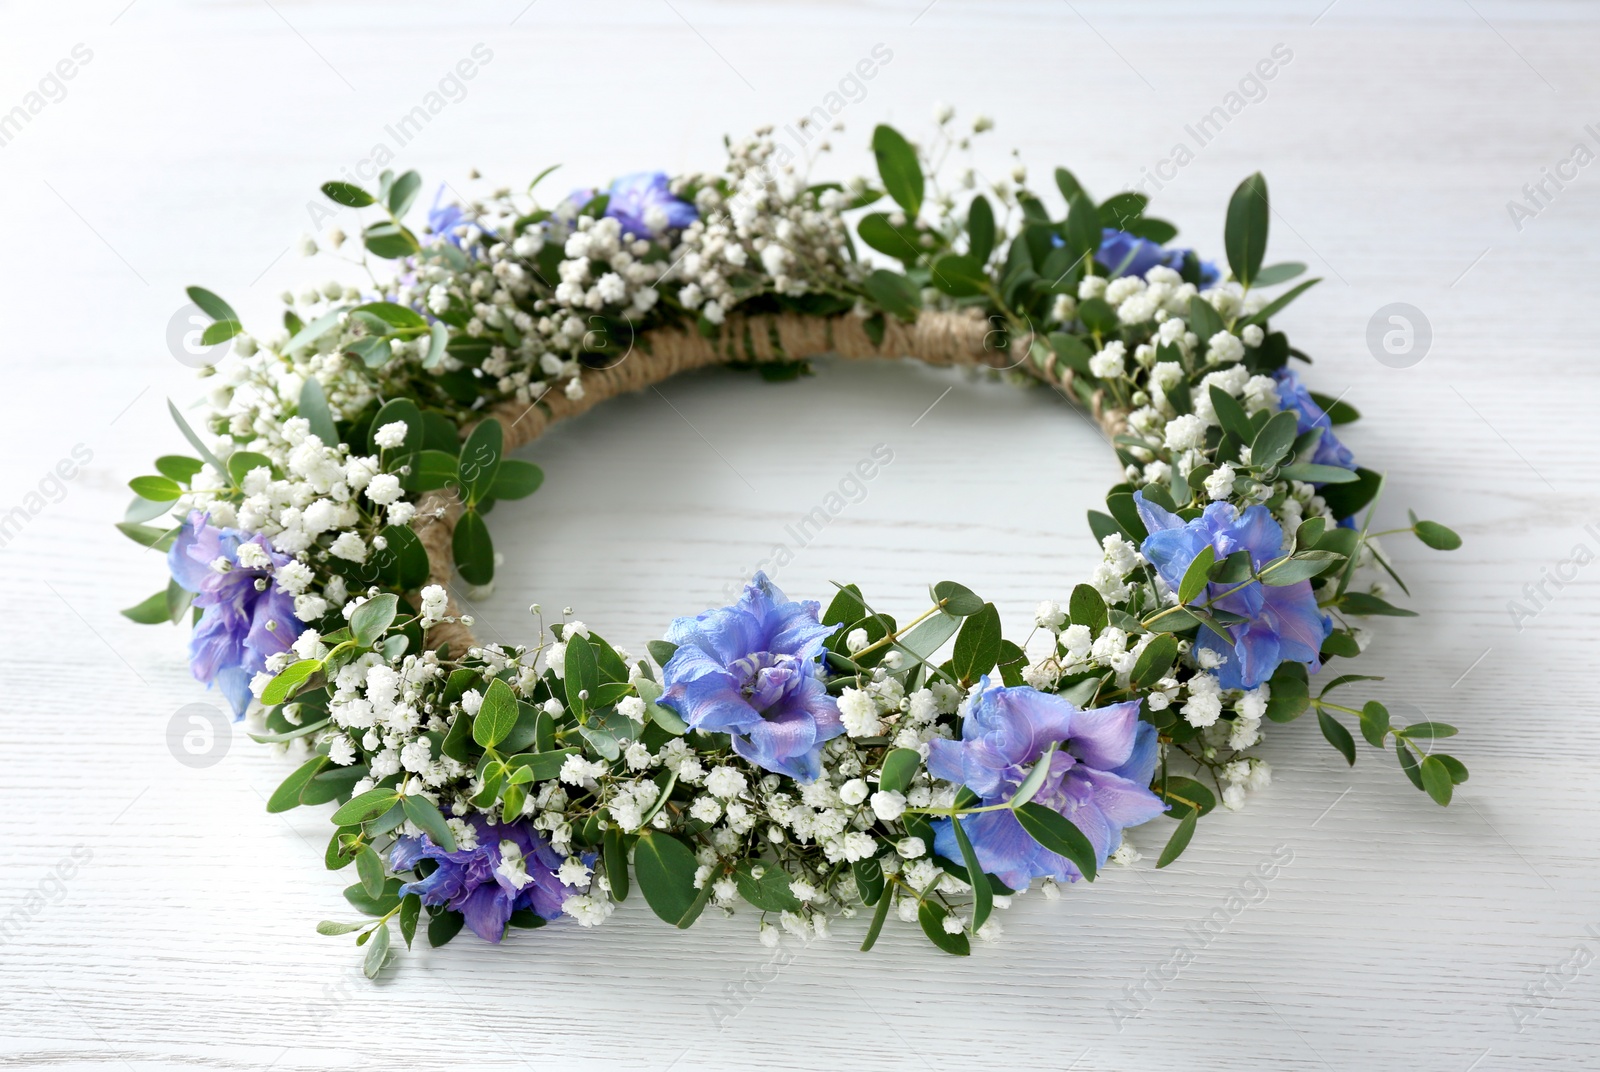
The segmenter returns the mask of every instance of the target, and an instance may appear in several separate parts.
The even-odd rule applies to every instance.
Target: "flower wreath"
[[[386,279],[284,295],[283,333],[247,336],[231,306],[200,287],[188,294],[214,320],[201,341],[232,350],[206,371],[214,388],[199,432],[171,409],[196,456],[160,457],[119,528],[169,556],[170,584],[125,614],[142,623],[193,618],[192,672],[254,721],[252,736],[305,757],[270,798],[268,811],[336,802],[325,866],[356,869],[345,898],[368,920],[319,924],[323,934],[357,933],[369,976],[385,965],[393,920],[409,946],[420,923],[435,946],[466,928],[487,941],[567,915],[586,928],[603,922],[634,884],[655,914],[678,928],[743,901],[761,914],[761,938],[827,934],[830,916],[869,916],[862,948],[872,947],[891,909],[950,954],[999,932],[992,913],[1042,879],[1045,892],[1138,857],[1122,831],[1163,816],[1174,824],[1156,867],[1184,851],[1200,817],[1269,784],[1269,765],[1252,754],[1265,726],[1315,710],[1324,736],[1353,764],[1349,715],[1372,746],[1393,746],[1404,775],[1442,805],[1468,772],[1431,743],[1456,731],[1440,722],[1393,726],[1383,705],[1341,706],[1328,695],[1363,675],[1339,675],[1312,694],[1310,674],[1365,647],[1361,616],[1410,615],[1355,578],[1375,565],[1404,587],[1365,521],[1383,483],[1334,434],[1356,410],[1307,390],[1286,363],[1300,354],[1268,322],[1317,279],[1266,297],[1305,266],[1263,263],[1269,220],[1267,185],[1258,173],[1239,185],[1226,212],[1225,270],[1168,244],[1177,232],[1132,191],[1095,204],[1067,169],[1053,174],[1067,210],[1058,218],[1027,185],[1024,168],[978,192],[970,169],[947,191],[932,161],[971,145],[944,110],[926,146],[876,127],[877,180],[819,184],[768,129],[733,143],[720,174],[633,174],[542,208],[529,190],[431,207],[421,235],[405,222],[422,180],[384,172],[374,193],[344,181],[321,187],[333,202],[379,215],[361,230],[357,263],[396,261]],[[451,593],[455,578],[484,594],[497,564],[485,517],[494,502],[534,493],[541,470],[506,453],[602,400],[696,367],[727,364],[787,380],[824,352],[848,359],[912,357],[1048,385],[1094,414],[1125,471],[1089,524],[1105,555],[1089,582],[1039,607],[1025,644],[1004,640],[996,607],[953,581],[931,587],[932,608],[902,624],[847,584],[827,604],[791,601],[759,572],[734,605],[680,618],[638,659],[565,613],[529,647],[476,643]],[[1407,530],[1438,550],[1460,545],[1453,531],[1413,516]]]

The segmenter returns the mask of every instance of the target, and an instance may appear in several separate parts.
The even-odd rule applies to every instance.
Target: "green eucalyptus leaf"
[[[503,430],[499,420],[489,417],[475,425],[463,445],[458,465],[458,474],[467,505],[472,506],[487,497],[500,467],[504,440]]]
[[[692,851],[681,841],[669,834],[648,830],[640,834],[633,853],[636,879],[646,902],[659,918],[675,927],[686,928],[695,921],[703,904],[696,895],[693,878],[699,866]]]
[[[1050,808],[1038,803],[1026,803],[1015,808],[1013,813],[1029,836],[1044,848],[1068,859],[1088,881],[1094,881],[1097,871],[1096,853],[1093,845],[1077,826],[1064,816]]]
[[[360,208],[369,206],[375,203],[374,198],[359,186],[345,181],[331,181],[323,184],[320,189],[330,200],[347,207]]]
[[[881,123],[874,130],[872,144],[878,167],[886,191],[905,212],[908,218],[914,220],[919,213],[925,189],[925,179],[915,150],[897,130]]]
[[[918,907],[918,918],[925,935],[940,949],[953,955],[962,956],[970,955],[970,942],[964,930],[953,933],[949,933],[944,930],[944,922],[950,915],[946,908],[933,900],[922,900]]]
[[[913,777],[921,765],[921,757],[916,749],[896,748],[890,750],[884,757],[880,770],[880,788],[885,791],[895,791],[904,792],[910,787]]]
[[[452,539],[452,548],[454,560],[461,577],[470,584],[484,585],[493,580],[495,568],[493,545],[487,526],[480,512],[470,508],[459,517]]]
[[[1346,759],[1348,764],[1354,766],[1356,754],[1354,741],[1348,730],[1335,718],[1327,712],[1318,710],[1318,723],[1324,736]]]
[[[1235,278],[1246,287],[1253,284],[1261,267],[1266,248],[1270,215],[1267,183],[1258,171],[1246,179],[1235,189],[1227,211],[1224,240],[1228,262]]]
[[[446,852],[454,852],[457,848],[456,838],[440,809],[425,797],[418,795],[408,795],[403,798],[402,803],[406,817],[426,834],[436,846]]]
[[[996,666],[1001,652],[1001,623],[998,611],[992,603],[986,603],[982,609],[965,620],[956,638],[952,659],[953,669],[958,679],[966,684],[975,681]]]
[[[974,902],[971,928],[975,933],[988,920],[993,908],[993,892],[967,835],[961,820],[957,818],[951,824],[974,894]]]
[[[1160,854],[1156,866],[1163,869],[1177,859],[1187,847],[1193,836],[1199,815],[1198,811],[1190,810],[1179,823]]]
[[[350,618],[350,628],[356,643],[365,648],[371,648],[394,621],[398,612],[398,597],[392,593],[383,593],[364,602],[353,611]]]
[[[317,436],[325,446],[339,446],[340,438],[321,383],[313,376],[306,379],[299,398],[297,415],[307,420],[310,425],[310,431]]]
[[[1415,522],[1413,528],[1419,540],[1432,549],[1446,551],[1458,549],[1462,544],[1461,537],[1448,527],[1433,521],[1420,520]]]
[[[1447,806],[1451,801],[1454,783],[1451,772],[1451,768],[1436,756],[1428,755],[1423,758],[1420,765],[1420,775],[1426,792],[1439,806]]]
[[[519,713],[516,697],[508,684],[503,680],[496,678],[490,682],[484,694],[478,711],[473,718],[472,733],[474,741],[484,748],[491,748],[502,741],[515,727]]]

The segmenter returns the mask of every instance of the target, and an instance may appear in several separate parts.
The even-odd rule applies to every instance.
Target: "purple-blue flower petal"
[[[1284,367],[1273,373],[1281,406],[1297,415],[1297,432],[1302,435],[1314,428],[1322,428],[1322,433],[1311,459],[1315,464],[1334,466],[1353,470],[1357,468],[1352,452],[1335,436],[1331,420],[1302,384],[1293,370]]]
[[[293,598],[272,580],[272,570],[290,561],[289,556],[274,551],[263,537],[212,525],[205,513],[194,510],[184,524],[168,553],[168,567],[179,586],[194,594],[193,604],[203,612],[190,640],[191,671],[197,679],[222,690],[237,717],[242,718],[250,703],[250,680],[265,668],[267,656],[287,650],[304,627],[293,614]],[[243,567],[237,557],[244,543],[254,544],[267,559],[267,567]]]
[[[765,575],[758,573],[733,606],[718,608],[671,622],[666,638],[679,647],[663,669],[664,691],[660,702],[674,710],[694,729],[732,734],[735,752],[766,769],[807,782],[820,774],[821,746],[844,731],[836,703],[827,693],[818,662],[826,638],[838,628],[821,624],[818,603],[789,601]]]
[[[1215,671],[1224,688],[1253,688],[1269,679],[1283,660],[1306,663],[1313,671],[1320,668],[1319,651],[1332,623],[1318,608],[1308,580],[1285,586],[1270,586],[1254,581],[1240,585],[1207,584],[1202,599],[1214,601],[1215,608],[1245,617],[1245,622],[1227,625],[1225,638],[1204,625],[1199,635],[1199,648],[1212,650],[1227,660]],[[1241,550],[1248,552],[1253,567],[1258,569],[1283,553],[1283,529],[1264,505],[1254,505],[1241,512],[1228,503],[1212,503],[1195,519],[1183,524],[1182,519],[1135,492],[1134,503],[1149,532],[1140,549],[1169,587],[1177,590],[1189,565],[1209,545],[1219,560]]]
[[[556,918],[569,891],[556,874],[563,860],[540,835],[522,823],[496,824],[477,814],[469,819],[478,837],[474,848],[445,852],[425,836],[399,838],[390,851],[390,869],[397,872],[414,870],[423,859],[435,860],[438,866],[430,875],[400,886],[401,896],[415,892],[425,905],[443,905],[463,914],[467,927],[486,941],[500,942],[512,911],[531,910],[546,920]],[[499,844],[508,840],[518,845],[529,880],[520,890],[496,870],[503,860]]]
[[[1069,752],[1088,767],[1112,770],[1127,762],[1132,753],[1135,741],[1135,730],[1139,723],[1139,700],[1132,700],[1095,709],[1077,711],[1071,716]]]
[[[670,190],[669,177],[663,172],[640,172],[618,177],[611,186],[605,214],[618,220],[624,233],[643,238],[658,237],[651,225],[652,210],[658,210],[665,230],[685,228],[699,217],[693,205],[674,196]]]
[[[1031,801],[1064,814],[1086,835],[1102,864],[1126,827],[1149,820],[1165,808],[1147,786],[1155,765],[1157,744],[1153,726],[1139,722],[1137,701],[1083,712],[1062,698],[1027,687],[994,687],[985,678],[969,704],[960,741],[930,741],[927,767],[933,776],[968,786],[985,806],[1009,800],[1049,746],[1060,745],[1050,759],[1049,771]],[[1069,860],[1045,849],[1029,836],[1009,810],[965,816],[961,821],[983,870],[1015,889],[1040,876],[1066,881],[1080,876]],[[933,822],[936,852],[952,861],[961,858],[949,820]]]

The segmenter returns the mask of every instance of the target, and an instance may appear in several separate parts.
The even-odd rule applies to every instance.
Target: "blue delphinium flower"
[[[668,230],[685,228],[699,217],[693,205],[676,197],[671,193],[668,176],[663,172],[639,172],[617,178],[611,186],[605,215],[618,220],[624,233],[643,238],[653,238]]]
[[[469,217],[461,205],[455,201],[444,202],[447,185],[441,184],[436,191],[432,204],[427,213],[427,227],[434,235],[442,237],[460,249],[462,237],[455,233],[457,227],[467,223],[478,228],[483,234],[493,237],[496,232],[486,227],[477,219]]]
[[[1050,758],[1049,773],[1032,800],[1064,815],[1090,840],[1100,865],[1120,841],[1122,829],[1148,821],[1163,812],[1166,805],[1148,789],[1156,765],[1156,728],[1139,720],[1138,700],[1083,711],[1063,698],[1028,687],[995,687],[984,677],[963,721],[961,741],[934,739],[929,744],[927,768],[934,777],[969,787],[985,806],[1009,800],[1051,743],[1061,744]],[[1023,889],[1033,878],[1048,877],[1063,881],[1079,878],[1078,869],[1069,860],[1042,847],[1025,831],[1012,811],[1004,809],[961,817],[961,821],[982,869],[1013,889]],[[935,852],[957,862],[962,856],[949,820],[935,821]]]
[[[1102,241],[1095,259],[1108,268],[1113,278],[1132,275],[1142,278],[1152,267],[1163,266],[1181,272],[1189,250],[1180,248],[1167,249],[1152,241],[1115,228],[1103,228]],[[1221,274],[1213,263],[1201,260],[1200,265],[1200,287],[1208,287],[1217,281]]]
[[[430,231],[436,235],[443,237],[459,247],[460,239],[454,232],[455,228],[465,221],[465,214],[460,204],[453,200],[445,204],[443,200],[447,187],[442,183],[438,188],[427,214],[427,224]]]
[[[665,638],[679,647],[663,669],[664,692],[660,702],[678,712],[692,729],[732,734],[734,752],[767,770],[808,782],[819,776],[822,744],[844,732],[839,710],[820,677],[818,661],[826,638],[839,627],[820,624],[818,602],[791,602],[763,573],[757,573],[734,606],[709,610],[697,616],[674,619]]]
[[[1322,433],[1310,460],[1315,463],[1353,470],[1357,468],[1352,452],[1334,435],[1331,420],[1322,408],[1314,401],[1293,370],[1283,367],[1273,373],[1281,406],[1297,415],[1297,432],[1302,435],[1314,428],[1322,428]]]
[[[1332,628],[1331,618],[1321,612],[1308,580],[1286,585],[1266,585],[1256,580],[1241,584],[1208,583],[1197,603],[1215,599],[1214,607],[1246,618],[1246,622],[1224,626],[1226,637],[1202,624],[1198,638],[1198,648],[1211,650],[1227,659],[1215,671],[1223,688],[1253,688],[1268,680],[1282,661],[1302,662],[1313,672],[1320,669],[1319,650]],[[1255,505],[1241,511],[1226,502],[1210,503],[1201,516],[1188,523],[1136,492],[1134,498],[1140,518],[1149,532],[1140,549],[1172,590],[1177,591],[1189,566],[1208,544],[1219,561],[1240,550],[1247,551],[1256,570],[1283,553],[1283,530],[1265,506]]]
[[[290,562],[290,557],[273,550],[265,537],[211,525],[205,512],[193,511],[168,553],[168,568],[179,586],[194,594],[193,605],[204,610],[190,641],[191,669],[197,680],[219,687],[238,718],[243,718],[251,699],[250,681],[264,670],[268,656],[288,649],[304,626],[294,615],[293,598],[272,579],[274,569]],[[241,563],[240,551],[248,546],[247,564]]]
[[[525,823],[496,824],[477,814],[467,818],[477,835],[474,846],[446,853],[425,835],[400,837],[390,852],[390,869],[396,872],[412,871],[424,858],[438,862],[437,868],[424,878],[401,886],[400,895],[417,893],[424,905],[444,905],[463,914],[466,926],[485,941],[500,942],[513,911],[530,910],[548,921],[561,915],[563,901],[575,891],[564,885],[557,874],[564,858]],[[514,851],[504,847],[509,841]]]

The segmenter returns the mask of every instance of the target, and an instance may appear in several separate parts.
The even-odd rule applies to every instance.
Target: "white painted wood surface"
[[[1506,607],[1581,542],[1596,550],[1594,303],[1600,168],[1583,170],[1517,230],[1506,209],[1600,121],[1595,8],[1578,4],[1375,4],[815,3],[233,3],[85,0],[69,5],[0,4],[0,111],[8,110],[80,42],[93,58],[0,152],[6,451],[0,514],[24,498],[79,443],[94,460],[0,552],[7,615],[1,652],[0,1063],[20,1067],[932,1068],[1471,1069],[1593,1067],[1600,1008],[1594,753],[1595,568],[1587,566],[1519,632]],[[875,954],[858,955],[860,924],[774,960],[740,918],[669,932],[634,898],[599,932],[558,925],[495,949],[471,940],[407,956],[375,986],[362,979],[348,943],[312,933],[318,918],[341,918],[344,877],[322,871],[323,815],[268,816],[261,805],[286,766],[238,734],[222,763],[198,771],[175,762],[165,736],[174,711],[209,698],[187,675],[180,636],[116,616],[162,581],[161,564],[113,533],[128,479],[178,442],[162,401],[201,393],[163,341],[185,284],[204,282],[261,324],[284,288],[321,280],[285,248],[304,230],[316,184],[355,164],[478,42],[494,56],[396,160],[459,186],[470,165],[509,185],[558,160],[570,185],[633,168],[714,165],[720,136],[811,109],[880,41],[894,54],[851,106],[829,174],[853,174],[874,121],[921,129],[935,99],[998,118],[980,163],[996,176],[1016,143],[1037,177],[1063,162],[1103,194],[1137,179],[1280,42],[1293,59],[1157,196],[1155,209],[1217,252],[1225,197],[1243,174],[1263,167],[1275,196],[1273,257],[1303,259],[1327,280],[1281,321],[1318,362],[1309,379],[1367,414],[1347,437],[1364,461],[1392,474],[1384,520],[1410,507],[1459,527],[1468,544],[1450,556],[1391,541],[1424,618],[1381,622],[1360,671],[1390,675],[1372,694],[1456,723],[1473,780],[1441,811],[1367,747],[1350,771],[1307,720],[1270,733],[1276,783],[1241,813],[1211,819],[1178,866],[1151,869],[1164,830],[1133,834],[1147,860],[1051,903],[1030,895],[1004,914],[1005,940],[955,961],[893,922]],[[929,582],[954,577],[997,600],[1013,625],[1088,573],[1094,552],[1082,518],[1115,474],[1096,432],[1046,394],[891,365],[831,368],[792,386],[710,373],[618,402],[528,450],[550,475],[544,490],[492,519],[507,560],[497,594],[478,609],[487,635],[522,636],[529,602],[563,606],[635,649],[674,616],[709,605],[877,442],[891,445],[895,461],[779,578],[794,595],[824,596],[830,579],[858,579],[889,609],[913,612]],[[1390,369],[1367,351],[1367,320],[1390,301],[1417,305],[1432,324],[1432,349],[1416,368]],[[1145,984],[1148,1010],[1120,1025],[1107,1008]],[[1293,859],[1257,892],[1247,879],[1278,846]],[[1195,955],[1177,976],[1157,981],[1180,943]],[[1194,929],[1218,909],[1230,920],[1207,942]]]

